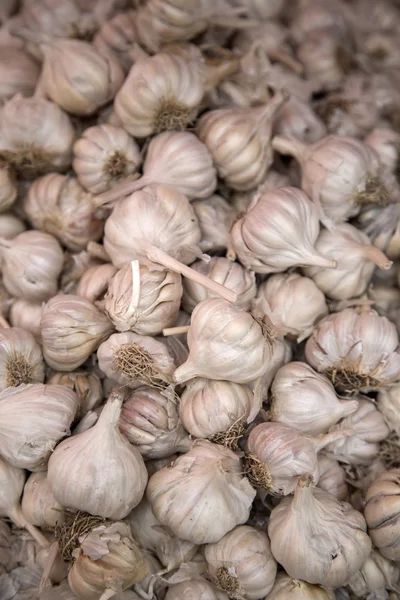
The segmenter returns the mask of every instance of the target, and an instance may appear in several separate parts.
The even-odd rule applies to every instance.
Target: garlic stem
[[[117,592],[116,591],[109,588],[110,589],[106,589],[100,597],[99,600],[107,600],[111,598],[116,595]]]
[[[380,249],[375,246],[371,245],[361,245],[362,254],[373,262],[382,270],[386,270],[390,269],[393,263],[388,258]]]
[[[184,334],[188,332],[190,327],[191,326],[178,326],[176,327],[166,328],[162,330],[163,335],[166,336],[170,336]]]
[[[272,140],[272,145],[273,149],[282,154],[292,156],[301,163],[304,159],[307,153],[307,145],[301,141],[297,139],[287,136],[281,136],[277,135]]]
[[[268,54],[269,58],[275,61],[279,62],[283,65],[287,67],[294,72],[300,75],[303,73],[304,69],[303,65],[289,54],[289,52],[287,52],[281,48],[273,48],[275,49],[268,50]]]
[[[217,64],[210,64],[211,60],[206,64],[205,73],[205,81],[204,85],[207,92],[213,89],[218,86],[221,81],[238,71],[241,62],[237,59],[232,59],[230,60],[225,60]]]
[[[42,547],[46,547],[50,546],[49,541],[43,535],[38,528],[28,522],[23,514],[22,510],[19,506],[15,506],[10,512],[9,517],[18,527],[26,529],[30,534],[35,541]]]
[[[358,409],[359,405],[358,401],[356,400],[349,400],[343,399],[345,400],[340,400],[340,404],[342,409],[342,414],[341,418],[347,417],[348,416],[352,414]]]
[[[310,441],[311,441],[317,453],[329,444],[335,441],[340,440],[344,438],[349,437],[355,433],[353,429],[345,429],[333,431],[329,433],[314,437],[310,437]]]
[[[329,259],[317,254],[310,254],[308,256],[305,261],[304,259],[304,265],[317,266],[327,268],[336,268],[337,264],[336,260],[333,259]]]
[[[109,428],[113,425],[117,426],[119,422],[120,414],[124,398],[124,393],[119,389],[112,391],[104,407],[99,416],[96,426]]]
[[[284,104],[289,100],[290,96],[289,91],[282,89],[277,91],[273,97],[268,103],[265,107],[261,107],[259,112],[260,118],[258,122],[256,122],[256,128],[261,131],[265,123],[269,123]],[[268,129],[268,136],[270,135],[270,131]]]
[[[141,189],[147,185],[149,185],[154,182],[150,180],[150,178],[144,175],[141,177],[133,181],[128,181],[115,186],[110,190],[98,195],[93,198],[93,203],[95,207],[99,207],[105,204],[112,204],[117,201],[132,193]]]

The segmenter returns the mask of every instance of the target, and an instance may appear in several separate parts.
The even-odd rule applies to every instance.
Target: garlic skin
[[[398,543],[399,535],[399,517],[400,469],[393,469],[380,474],[370,486],[366,492],[365,499],[366,503],[364,511],[365,518],[368,526],[368,531],[374,545],[381,553],[386,558],[393,561],[398,562],[400,558],[400,548]]]
[[[12,205],[16,202],[18,192],[16,184],[14,179],[9,169],[7,168],[0,168],[0,215],[5,212],[9,210]],[[24,229],[20,230],[23,231]]]
[[[61,439],[70,434],[70,428],[78,407],[78,398],[73,391],[63,386],[38,384],[21,385],[16,388],[9,388],[0,393],[0,454],[7,462],[16,467],[36,472],[45,470],[48,460],[53,449]]]
[[[360,598],[372,592],[387,589],[391,589],[395,588],[399,581],[400,577],[400,569],[382,556],[377,550],[372,550],[371,554],[359,571],[354,575],[348,583],[349,588],[356,596]]]
[[[273,587],[268,597],[268,600],[336,600],[335,592],[316,585],[312,585],[297,579],[293,579],[281,571],[277,576]]]
[[[183,383],[195,377],[203,377],[218,380],[227,380],[237,383],[247,383],[263,375],[268,366],[268,362],[272,354],[271,335],[269,331],[263,329],[259,322],[248,313],[240,308],[222,299],[208,299],[197,305],[192,314],[191,323],[187,336],[189,355],[185,363],[177,368],[174,374],[174,382]],[[220,355],[224,355],[224,362],[220,362]]]
[[[236,305],[244,310],[249,310],[257,292],[256,282],[254,273],[246,269],[238,263],[234,263],[227,258],[214,256],[209,262],[202,261],[198,261],[192,264],[191,267],[202,274],[236,292],[237,296]],[[183,281],[183,287],[182,306],[186,312],[191,313],[199,303],[211,298],[219,298],[216,294],[208,290],[196,282],[185,278]]]
[[[76,178],[55,173],[50,173],[34,181],[30,187],[24,203],[24,209],[33,227],[54,235],[67,248],[75,252],[86,249],[88,242],[100,239],[103,231],[103,220],[95,217],[92,196],[83,189]]]
[[[14,327],[23,329],[31,333],[37,341],[40,341],[41,336],[40,323],[42,315],[42,304],[35,304],[21,298],[16,298],[11,305],[9,315],[10,324]]]
[[[28,97],[33,95],[40,72],[39,65],[32,58],[29,54],[22,50],[10,47],[0,46],[0,105],[17,94]]]
[[[337,263],[337,268],[332,270],[321,267],[307,267],[304,272],[315,282],[318,287],[326,296],[335,300],[345,300],[362,295],[366,290],[371,279],[376,266],[383,270],[387,270],[391,267],[392,263],[378,248],[372,245],[367,235],[349,224],[345,223],[336,226],[334,230],[322,229],[315,245],[317,251],[326,256],[332,257]]]
[[[174,585],[169,586],[165,599],[166,600],[228,600],[229,596],[224,592],[220,590],[203,577],[196,577]]]
[[[76,418],[80,419],[86,414],[101,405],[103,400],[103,393],[101,380],[96,373],[88,371],[74,371],[66,373],[54,373],[48,377],[47,382],[53,384],[67,386],[75,392],[79,401],[79,405]]]
[[[150,478],[147,489],[147,497],[158,520],[180,538],[198,544],[217,542],[229,531],[237,525],[247,521],[255,492],[243,474],[240,459],[231,450],[207,441],[198,441],[187,454],[180,456],[172,465],[157,472]],[[182,514],[182,505],[189,510]]]
[[[400,378],[400,353],[398,336],[396,326],[384,317],[380,317],[375,311],[366,309],[359,314],[356,310],[348,308],[327,317],[318,323],[312,335],[307,341],[305,349],[306,360],[317,371],[326,375],[331,379],[335,386],[348,391],[365,391],[387,387]]]
[[[73,168],[81,185],[91,193],[96,194],[104,192],[118,183],[124,178],[137,172],[141,162],[140,150],[134,139],[132,139],[124,129],[108,124],[102,124],[86,129],[83,134],[75,143],[73,149],[74,156],[73,161]]]
[[[24,222],[19,218],[10,213],[0,214],[0,237],[8,237],[12,238],[26,230],[26,226]],[[1,170],[0,172],[0,178],[1,176]],[[1,205],[1,199],[0,202]]]
[[[271,143],[273,120],[278,111],[287,99],[287,95],[279,91],[267,105],[258,107],[240,107],[229,109],[220,109],[208,112],[200,118],[197,127],[197,133],[200,139],[207,147],[211,153],[217,168],[218,174],[234,190],[245,191],[255,188],[263,179],[273,160],[273,154]]]
[[[91,354],[96,350],[103,340],[108,338],[113,330],[112,324],[106,316],[87,300],[79,296],[60,294],[52,298],[43,306],[41,323],[42,349],[46,363],[55,370],[62,371],[72,371],[84,363]]]
[[[321,453],[318,456],[319,480],[317,485],[321,489],[332,495],[339,500],[343,501],[348,498],[349,490],[346,481],[346,473],[344,470],[335,459]]]
[[[116,520],[125,518],[129,513],[141,500],[147,483],[147,471],[139,451],[126,440],[119,431],[118,427],[122,401],[122,395],[115,391],[110,396],[95,425],[91,428],[60,443],[51,456],[48,467],[48,481],[55,499],[67,509],[84,511],[108,519]]]
[[[179,452],[185,452],[190,449],[192,443],[182,425],[179,418],[177,402],[174,396],[148,387],[141,387],[133,392],[125,401],[122,408],[120,420],[120,430],[130,443],[134,444],[142,455],[147,458],[164,458]]]
[[[270,276],[258,289],[256,302],[257,308],[269,316],[276,327],[285,335],[291,339],[295,338],[299,344],[310,335],[315,325],[320,319],[328,314],[328,308],[324,294],[310,278],[304,277],[297,273],[283,273]],[[329,269],[328,271],[337,271]]]
[[[64,257],[61,247],[56,239],[50,234],[38,231],[31,230],[23,232],[11,239],[0,239],[0,253],[2,257],[2,272],[4,285],[10,294],[34,302],[45,301],[57,293],[58,281],[63,265]]]
[[[357,411],[359,404],[357,400],[345,400],[338,397],[332,384],[327,377],[313,370],[310,366],[303,362],[290,362],[279,369],[273,381],[271,388],[271,419],[310,435],[316,435],[325,433],[340,420]]]
[[[70,165],[72,157],[72,147],[75,137],[75,130],[67,114],[62,111],[57,105],[44,99],[35,97],[29,98],[23,98],[20,94],[16,94],[12,99],[5,103],[0,113],[0,156],[1,162],[14,168],[22,175],[31,179],[38,173],[45,173],[51,171],[66,171]]]
[[[202,200],[195,200],[192,204],[196,214],[201,232],[201,240],[199,245],[203,252],[215,252],[227,248],[229,241],[229,233],[237,215],[235,208],[221,196],[215,194],[209,198]]]
[[[216,381],[209,379],[196,378],[189,382],[182,394],[179,406],[179,415],[186,430],[195,438],[208,438],[212,440],[214,435],[226,433],[229,438],[229,431],[237,425],[247,424],[253,422],[261,407],[261,403],[247,386],[227,381]],[[224,444],[228,445],[229,439]]]
[[[40,347],[31,333],[17,327],[12,327],[7,329],[0,329],[0,392],[9,387],[16,387],[22,384],[39,383],[43,383],[45,377],[43,356]]]
[[[277,565],[270,548],[270,544],[267,534],[249,526],[239,526],[226,534],[219,542],[205,545],[205,556],[208,572],[215,584],[221,589],[227,592],[231,598],[244,598],[248,600],[259,600],[269,593],[273,586],[277,571]]]
[[[90,268],[85,272],[79,282],[77,289],[77,295],[85,298],[91,302],[102,301],[109,284],[118,270],[115,266],[109,263],[106,263],[101,265],[97,265]]]
[[[283,498],[279,505],[272,510],[268,528],[272,552],[275,558],[284,568],[290,577],[330,588],[336,588],[347,583],[364,563],[371,551],[371,541],[366,532],[366,524],[363,516],[352,508],[350,504],[341,502],[323,490],[311,486],[312,480],[308,475],[300,479],[294,497]],[[313,542],[310,546],[310,538]]]
[[[39,527],[53,528],[57,525],[61,525],[64,520],[64,509],[55,499],[51,491],[47,478],[46,472],[31,473],[25,484],[22,499],[22,510],[26,518],[30,523]]]
[[[234,252],[244,266],[258,273],[274,273],[284,271],[293,266],[299,266],[316,265],[333,268],[337,265],[332,259],[325,258],[316,251],[314,246],[319,234],[319,226],[318,211],[316,207],[302,191],[293,187],[282,187],[269,191],[262,191],[254,197],[245,215],[234,223],[231,232],[231,242]]]
[[[378,409],[384,418],[391,431],[396,432],[400,437],[400,385],[398,384],[388,388],[388,389],[379,391],[377,397],[377,405]]]
[[[182,292],[182,285],[181,276],[175,272],[147,264],[139,264],[139,261],[135,260],[130,263],[125,264],[115,275],[109,284],[104,304],[104,308],[118,332],[131,331],[140,335],[156,335],[161,333],[163,329],[174,325],[178,317]]]
[[[375,404],[367,399],[360,398],[358,401],[358,406],[357,410],[345,418],[330,430],[350,429],[354,432],[350,437],[332,442],[326,449],[336,458],[342,462],[355,465],[369,465],[379,455],[379,442],[383,441],[389,434],[389,428],[386,424],[383,415],[376,409]]]

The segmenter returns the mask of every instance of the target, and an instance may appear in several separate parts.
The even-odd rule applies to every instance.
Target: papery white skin
[[[271,419],[310,435],[318,435],[326,432],[341,419],[355,412],[359,403],[355,400],[345,400],[338,397],[332,384],[327,377],[313,370],[310,366],[303,362],[290,362],[279,369],[273,381],[271,388]]]
[[[346,481],[347,476],[344,470],[335,459],[321,453],[318,456],[318,465],[320,476],[319,475],[318,487],[322,489],[335,497],[339,500],[345,500],[348,498],[349,490]]]
[[[78,398],[72,390],[63,386],[55,385],[45,385],[39,384],[24,385],[4,390],[0,395],[0,453],[11,465],[33,471],[42,471],[46,469],[47,462],[53,449],[60,440],[70,434],[70,428],[78,407]]]
[[[47,364],[54,369],[60,371],[71,371],[83,364],[92,353],[96,350],[103,340],[108,338],[113,330],[112,324],[107,317],[86,299],[75,295],[60,295],[55,296],[42,308],[41,331],[43,355]]]
[[[11,239],[3,238],[0,242],[0,251],[2,258],[2,272],[4,285],[9,293],[17,297],[22,297],[26,300],[36,302],[47,300],[56,294],[58,287],[58,280],[63,266],[64,256],[60,245],[56,239],[50,234],[38,231],[31,230],[23,232]]]
[[[276,327],[285,335],[296,338],[299,343],[310,335],[317,321],[328,314],[328,308],[325,297],[312,280],[297,273],[284,273],[270,276],[267,280],[258,287],[256,305],[258,310],[269,316]],[[326,269],[333,272],[337,269]]]
[[[67,176],[56,173],[51,173],[35,180],[30,187],[24,202],[24,209],[33,227],[54,235],[64,246],[73,251],[85,250],[89,242],[98,240],[101,236],[103,231],[103,220],[95,216],[92,195],[86,192],[75,177]]]
[[[328,445],[327,450],[336,458],[342,462],[355,465],[367,465],[372,463],[373,459],[378,456],[380,447],[379,442],[383,441],[389,434],[389,428],[386,424],[383,416],[372,401],[361,397],[357,399],[358,403],[358,407],[356,411],[342,420],[339,424],[332,428],[331,431],[343,429],[351,429],[354,433],[349,437],[345,439],[335,441]]]
[[[19,218],[11,213],[4,213],[0,215],[0,237],[8,237],[12,238],[26,230],[26,226],[24,222]],[[0,172],[0,178],[1,176],[1,170]],[[1,199],[0,202],[1,205]]]
[[[116,329],[121,332],[130,330],[140,335],[157,335],[165,328],[173,326],[176,322],[178,315],[182,293],[182,287],[181,276],[175,272],[146,264],[141,264],[137,261],[133,261],[124,265],[116,274],[109,284],[107,293],[105,297],[104,309],[114,324]]]
[[[312,143],[318,141],[326,135],[326,128],[324,124],[307,102],[295,96],[291,96],[289,100],[278,113],[274,127],[274,135],[292,136],[307,143]]]
[[[48,377],[48,383],[67,386],[74,390],[77,395],[79,402],[79,406],[76,418],[80,418],[88,412],[93,410],[99,406],[103,400],[103,396],[102,383],[99,377],[96,373],[89,371],[74,371],[66,373],[54,373]]]
[[[215,256],[208,262],[202,261],[198,261],[190,265],[193,269],[201,273],[223,285],[237,293],[236,305],[245,310],[249,310],[253,299],[255,298],[257,291],[255,276],[253,272],[246,269],[239,263],[234,263],[226,258]],[[219,297],[196,282],[185,278],[183,281],[183,286],[182,307],[190,314],[200,302],[212,298],[217,298]]]
[[[9,170],[5,168],[0,168],[0,215],[6,211],[8,211],[17,199],[17,189],[16,184]],[[25,229],[25,228],[17,232],[18,234]]]
[[[19,93],[24,96],[32,96],[35,89],[40,72],[39,66],[32,58],[29,54],[22,50],[10,47],[10,48],[2,46],[0,49],[0,104]]]
[[[194,201],[192,205],[197,216],[202,237],[199,246],[205,252],[215,252],[223,249],[228,246],[230,231],[237,214],[235,208],[221,196],[215,194],[207,199]]]
[[[372,245],[367,235],[350,224],[345,223],[337,225],[332,232],[328,229],[322,229],[314,247],[323,255],[331,257],[337,262],[337,269],[329,269],[318,267],[307,267],[304,272],[312,279],[326,296],[335,300],[344,300],[359,296],[365,292],[374,272],[376,265],[383,270],[387,270],[391,267],[392,263],[378,248]]]
[[[139,148],[134,139],[130,137],[124,129],[108,124],[101,124],[85,130],[80,138],[75,142],[73,150],[74,155],[73,168],[81,185],[93,194],[98,194],[105,191],[117,183],[123,178],[136,172],[142,162]]]
[[[171,467],[160,470],[150,478],[147,489],[147,496],[156,517],[162,524],[170,528],[179,538],[199,544],[216,542],[234,527],[247,521],[255,492],[248,481],[242,474],[240,458],[227,448],[205,441],[199,441],[191,450],[177,459]],[[182,515],[182,504],[187,508]]]
[[[314,246],[319,234],[318,209],[301,190],[293,187],[283,187],[277,189],[256,194],[245,215],[234,223],[231,233],[231,244],[241,263],[246,267],[253,270],[257,273],[272,273],[284,271],[293,266],[317,265],[329,267],[336,267],[335,261],[323,257],[315,250]]]
[[[54,528],[57,524],[60,525],[64,522],[64,509],[55,499],[51,491],[47,478],[47,472],[38,472],[30,475],[25,485],[21,504],[23,513],[29,522],[39,527],[43,527]]]
[[[187,340],[189,348],[189,356],[186,362],[177,369],[174,374],[174,382],[182,383],[194,377],[204,377],[219,380],[227,380],[237,383],[247,383],[264,374],[268,366],[268,362],[272,355],[272,349],[259,324],[250,314],[222,299],[208,299],[197,305],[192,314],[191,323],[187,336]],[[224,357],[223,362],[219,362],[222,354]]]
[[[181,400],[179,404],[179,415],[186,430],[193,436],[197,438],[211,438],[216,434],[228,431],[234,425],[240,423],[250,423],[255,419],[261,407],[261,401],[247,386],[227,381],[216,381],[209,379],[197,378],[188,383],[181,396]]]
[[[111,281],[118,270],[115,266],[109,263],[105,263],[105,264],[92,267],[85,272],[79,282],[77,289],[77,295],[85,298],[93,303],[98,300],[103,300],[105,294]]]
[[[228,595],[224,592],[220,590],[203,577],[196,577],[171,586],[170,586],[165,597],[165,600],[228,600]]]
[[[232,584],[238,586],[231,596],[254,600],[258,600],[264,597],[272,589],[277,570],[277,565],[270,548],[270,544],[267,534],[249,526],[239,526],[226,534],[219,542],[205,545],[205,557],[209,574],[216,585],[224,590],[223,580],[219,578],[218,570],[222,568],[226,570],[233,579]]]
[[[21,384],[38,383],[42,383],[45,377],[43,356],[40,347],[31,333],[15,326],[7,329],[0,329],[0,392],[8,387],[16,387]]]
[[[41,304],[34,304],[22,298],[15,299],[10,308],[9,319],[12,326],[20,328],[30,332],[39,342],[41,336],[40,329],[40,322],[42,314],[42,308]]]
[[[134,391],[125,401],[122,408],[120,420],[120,430],[130,442],[135,445],[143,456],[147,458],[164,458],[178,452],[183,453],[190,449],[192,442],[183,427],[179,417],[177,401],[173,394],[146,387],[142,387]]]
[[[391,431],[395,431],[400,437],[400,385],[398,384],[388,388],[388,389],[379,391],[377,397],[377,405]]]
[[[278,574],[273,587],[268,597],[268,600],[336,600],[335,592],[326,589],[319,586],[315,586],[299,580],[293,579],[283,572],[278,573]]]
[[[375,591],[377,592],[384,589],[394,589],[398,584],[400,577],[400,569],[384,557],[376,550],[372,550],[371,554],[362,567],[351,579],[348,583],[349,588],[356,596],[360,598]]]
[[[11,163],[21,167],[22,172],[30,175],[37,172],[64,171],[70,166],[72,157],[72,147],[75,137],[75,130],[67,114],[62,111],[57,105],[44,99],[35,97],[25,99],[18,93],[4,105],[0,114],[0,152],[4,152],[9,155]],[[36,163],[35,152],[40,160]]]
[[[306,359],[311,366],[318,371],[332,376],[333,383],[337,382],[340,387],[353,390],[365,390],[384,387],[398,380],[400,376],[400,353],[398,336],[396,326],[384,317],[380,317],[375,311],[366,309],[359,314],[356,310],[348,308],[325,318],[317,325],[312,335],[306,343],[305,352]],[[346,372],[355,377],[355,381],[348,380]]]
[[[362,514],[354,510],[350,504],[339,501],[330,494],[318,488],[311,487],[310,477],[304,476],[305,482],[301,480],[295,492],[294,498],[290,497],[282,499],[279,505],[272,510],[268,528],[273,555],[291,577],[311,583],[323,585],[329,588],[337,588],[346,583],[364,563],[370,553],[371,541],[366,532],[366,524]]]
[[[66,508],[84,511],[107,518],[115,520],[124,518],[141,501],[147,482],[147,474],[143,460],[138,450],[126,440],[119,431],[118,427],[122,401],[122,395],[116,392],[111,394],[96,424],[90,429],[59,444],[50,459],[48,469],[48,481],[55,499]]]

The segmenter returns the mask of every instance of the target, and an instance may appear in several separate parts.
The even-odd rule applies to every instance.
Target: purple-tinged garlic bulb
[[[364,208],[359,214],[357,218],[357,228],[368,236],[372,244],[385,253],[390,259],[395,260],[400,258],[400,202],[394,202],[383,207],[370,205]]]

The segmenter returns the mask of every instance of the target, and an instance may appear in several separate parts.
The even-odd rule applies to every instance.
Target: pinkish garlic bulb
[[[97,24],[95,14],[83,13],[78,4],[75,0],[39,0],[35,2],[27,1],[23,3],[22,15],[31,30],[43,32],[53,36],[89,39],[93,34],[96,29]]]
[[[138,36],[136,24],[136,12],[133,10],[126,11],[117,13],[113,18],[103,23],[93,40],[94,46],[102,53],[106,52],[113,53],[118,60],[125,73],[128,73],[134,61],[139,57],[137,47]]]
[[[348,14],[343,12],[343,5],[330,2],[326,0],[301,0],[298,5],[291,22],[291,34],[294,40],[299,43],[307,39],[311,32],[321,30],[331,30],[345,37],[348,31],[348,24],[345,18]]]
[[[242,9],[249,18],[262,20],[271,19],[279,17],[285,6],[285,0],[269,0],[267,3],[263,0],[228,0],[234,6]]]
[[[32,96],[35,89],[40,72],[39,66],[28,53],[23,50],[10,47],[0,46],[0,105],[14,96],[19,93],[27,97]]]
[[[215,194],[208,198],[194,201],[192,205],[197,216],[202,236],[199,245],[202,251],[208,253],[217,252],[227,248],[229,241],[230,230],[236,218],[237,213],[234,207],[221,196]]]
[[[359,313],[355,309],[347,308],[337,313],[331,314],[318,323],[312,335],[307,341],[305,349],[306,360],[313,368],[329,377],[335,385],[341,389],[349,391],[365,391],[387,387],[400,378],[400,351],[398,334],[395,325],[386,318],[378,315],[375,311],[368,309],[363,310]]]
[[[109,263],[106,263],[101,265],[97,265],[89,268],[83,275],[79,282],[77,289],[76,294],[85,298],[91,302],[102,301],[110,283],[111,283],[114,276],[118,270],[115,266]]]
[[[41,303],[33,303],[21,298],[15,298],[10,308],[9,317],[10,324],[14,327],[23,329],[31,333],[37,341],[40,341],[41,334],[40,331],[40,324],[42,313],[42,307]]]
[[[234,223],[231,233],[231,243],[233,251],[244,266],[258,273],[267,273],[282,272],[293,266],[317,265],[332,268],[336,267],[336,262],[332,259],[324,257],[314,249],[314,245],[319,235],[319,221],[317,208],[301,190],[293,187],[283,187],[277,189],[256,194],[245,215]]]
[[[274,127],[274,134],[294,137],[306,143],[312,143],[318,141],[326,135],[326,128],[323,122],[313,110],[308,103],[293,95],[289,100],[281,109],[277,115],[276,121]]]
[[[318,487],[342,501],[348,499],[349,490],[346,481],[346,472],[335,459],[320,453],[318,456],[318,464],[320,476],[319,475]]]
[[[357,218],[357,225],[358,229],[367,234],[372,243],[386,254],[391,259],[395,260],[400,258],[400,202],[394,202],[382,207],[372,205],[361,210]]]
[[[26,230],[27,228],[26,224],[18,217],[13,214],[9,213],[0,214],[0,237],[8,237],[12,238]]]
[[[233,194],[231,201],[238,215],[242,213],[246,213],[256,193],[258,193],[262,191],[273,190],[280,187],[287,187],[291,185],[290,177],[282,174],[274,169],[270,169],[267,173],[266,176],[259,186],[256,191],[252,190],[248,192],[237,192]]]

